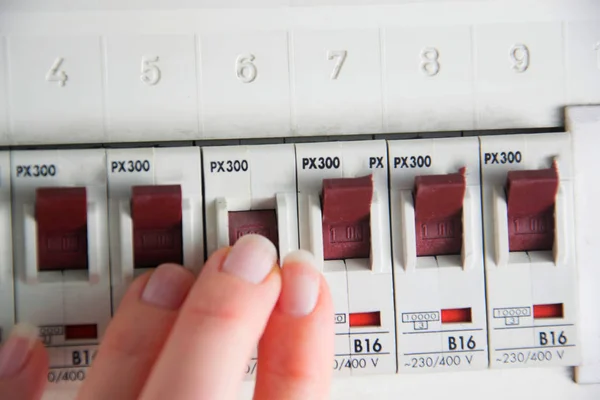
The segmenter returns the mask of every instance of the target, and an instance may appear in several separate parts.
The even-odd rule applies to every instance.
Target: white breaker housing
[[[280,144],[274,145],[206,147],[202,149],[205,191],[207,253],[209,257],[216,249],[234,244],[230,241],[230,213],[249,211],[274,211],[276,216],[279,258],[281,262],[289,252],[299,249],[295,160],[295,153],[293,144]],[[254,350],[246,370],[246,378],[253,379],[256,375],[257,351]],[[246,231],[236,231],[236,234],[259,233],[266,227],[254,225]]]
[[[180,185],[182,201],[181,207],[182,217],[182,255],[183,265],[194,272],[198,272],[204,261],[203,236],[202,179],[199,147],[175,147],[166,148],[107,149],[107,156],[111,265],[113,293],[113,312],[117,309],[118,305],[128,286],[134,278],[149,270],[149,268],[134,268],[133,225],[131,207],[132,187],[144,185]]]
[[[14,298],[12,236],[11,215],[10,152],[0,152],[0,219],[1,223],[0,228],[0,343],[7,338],[14,324]]]
[[[423,372],[486,368],[488,362],[487,346],[482,238],[479,157],[479,143],[476,137],[460,138],[427,139],[388,141],[389,152],[394,278],[397,329],[398,367],[400,372]],[[416,176],[455,174],[462,168],[466,169],[465,175],[466,187],[462,205],[462,246],[460,254],[451,255],[417,256],[416,243],[414,191]],[[468,310],[470,321],[456,322],[442,321],[444,311]]]
[[[41,337],[49,352],[50,362],[49,383],[61,382],[60,376],[69,373],[77,378],[68,380],[77,382],[85,379],[85,368],[89,366],[111,317],[111,307],[110,276],[108,254],[107,209],[107,176],[105,151],[101,149],[82,150],[15,151],[11,153],[11,166],[13,217],[13,233],[16,305],[16,322],[29,322],[39,327]],[[62,270],[38,271],[38,225],[36,211],[36,189],[44,187],[61,187],[65,188],[84,187],[86,192],[87,244],[87,270]],[[96,336],[84,339],[68,339],[69,326],[95,326]],[[64,249],[72,244],[64,236],[61,243],[48,244],[49,248],[59,245]],[[72,218],[69,214],[63,218]]]
[[[576,291],[577,276],[573,201],[573,162],[570,136],[565,133],[534,134],[480,137],[485,250],[485,259],[490,358],[490,367],[555,366],[574,366],[581,362],[577,328],[578,306]],[[505,193],[508,172],[518,170],[537,170],[551,168],[555,162],[558,169],[559,183],[554,205],[554,241],[551,251],[509,251],[509,234],[507,197]],[[534,318],[535,310],[533,306],[562,305],[562,318]],[[539,193],[531,193],[532,198]]]
[[[371,373],[396,373],[395,323],[394,318],[391,260],[387,162],[387,149],[385,141],[376,141],[336,142],[305,144],[296,144],[300,238],[300,247],[312,252],[319,262],[332,294],[335,313],[335,355],[334,367],[336,375],[357,375]],[[370,211],[371,259],[323,260],[322,210],[320,197],[324,178],[352,178],[364,176],[373,174],[374,191]],[[350,313],[379,312],[381,326],[350,327]]]

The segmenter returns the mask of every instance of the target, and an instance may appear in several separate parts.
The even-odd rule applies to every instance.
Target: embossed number
[[[511,63],[511,67],[514,71],[518,73],[522,73],[526,71],[530,64],[530,54],[529,50],[527,46],[523,44],[516,44],[512,46],[509,52],[509,55]]]
[[[432,47],[425,47],[421,52],[421,69],[424,74],[431,77],[437,75],[440,69],[439,56],[439,52],[436,48]]]
[[[61,57],[57,57],[51,67],[46,74],[45,79],[49,82],[57,82],[59,86],[64,87],[69,76],[62,70],[60,70],[62,64],[65,59]]]
[[[597,44],[596,42],[595,48],[597,56],[597,66],[600,71],[600,40]]]
[[[331,50],[327,52],[327,60],[336,60],[334,68],[330,76],[332,80],[336,80],[338,77],[341,69],[344,63],[347,56],[347,51],[343,50],[335,51]]]
[[[236,75],[239,80],[244,83],[250,83],[254,81],[257,77],[258,71],[256,65],[254,64],[255,56],[252,54],[242,54],[237,57],[236,62]]]
[[[159,56],[151,57],[143,56],[141,62],[141,73],[140,78],[142,82],[150,86],[153,86],[160,82],[161,76],[161,72],[157,64],[159,60]]]

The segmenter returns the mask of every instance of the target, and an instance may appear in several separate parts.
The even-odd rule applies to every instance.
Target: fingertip
[[[166,309],[175,310],[181,306],[194,282],[194,276],[192,272],[177,264],[170,263],[161,265],[154,270],[148,280],[141,294],[141,300],[147,304]]]
[[[40,398],[44,390],[46,379],[46,372],[48,368],[48,356],[45,348],[38,337],[38,329],[33,325],[21,323],[16,325],[0,350],[0,398],[15,399],[35,399]]]

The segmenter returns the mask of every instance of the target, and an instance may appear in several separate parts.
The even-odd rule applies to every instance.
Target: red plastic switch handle
[[[162,186],[136,186],[132,188],[131,209],[133,224],[134,262],[135,268],[146,268],[155,267],[163,263],[169,262],[183,264],[182,241],[182,194],[180,185],[164,185]]]
[[[416,176],[415,181],[415,221],[417,256],[431,256],[451,254],[460,254],[462,246],[462,213],[463,203],[466,187],[464,171],[457,173],[442,175],[432,175]]]
[[[231,246],[241,237],[248,234],[258,234],[268,238],[278,249],[278,231],[277,216],[275,210],[251,210],[245,211],[229,212],[228,216],[229,222],[229,241]]]
[[[551,250],[554,242],[554,207],[559,181],[557,168],[554,166],[551,168],[539,170],[513,171],[508,171],[507,186],[508,226],[509,236],[509,248],[511,252],[520,251]]]
[[[372,175],[363,177],[353,178],[323,179],[322,205],[323,213],[323,222],[322,226],[324,253],[324,260],[360,258],[368,258],[370,254],[370,211],[373,194],[373,184]]]
[[[35,214],[37,225],[37,239],[38,267],[39,271],[58,270],[76,270],[87,269],[88,262],[87,257],[87,204],[86,189],[82,187],[72,188],[38,188],[36,192]]]

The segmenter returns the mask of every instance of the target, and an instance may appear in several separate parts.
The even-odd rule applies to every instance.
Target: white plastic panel
[[[229,219],[230,212],[258,210],[272,210],[276,212],[279,256],[281,262],[288,253],[299,248],[295,161],[295,150],[292,144],[273,145],[210,147],[203,148],[203,167],[205,183],[205,204],[207,253],[210,254],[219,248],[231,245]],[[257,350],[254,349],[246,369],[246,379],[254,379],[256,375]],[[261,231],[265,227],[254,227],[255,233]],[[237,235],[250,233],[237,231]]]
[[[200,39],[202,85],[198,88],[202,101],[205,136],[209,138],[282,136],[290,130],[290,94],[287,32],[282,30],[269,32],[243,32],[232,34],[203,34]]]
[[[435,372],[486,368],[488,364],[484,274],[482,240],[479,160],[479,142],[476,137],[464,138],[430,139],[399,141],[389,141],[393,252],[397,331],[398,365],[400,373]],[[415,178],[419,176],[457,173],[462,168],[466,168],[466,186],[462,212],[462,254],[417,257],[415,231],[415,209],[413,201]],[[442,323],[442,310],[452,310],[470,308],[472,322]]]
[[[8,143],[7,133],[8,135],[8,103],[7,82],[8,78],[7,73],[6,46],[6,39],[0,36],[0,138],[4,143]]]
[[[292,37],[292,57],[294,106],[294,130],[298,135],[348,134],[366,132],[376,133],[382,131],[382,102],[380,48],[379,31],[375,29],[365,30],[312,31],[304,30],[294,31]]]
[[[203,148],[203,167],[205,183],[205,201],[207,253],[210,254],[222,246],[230,246],[228,212],[255,210],[275,210],[277,215],[279,244],[278,244],[280,261],[291,251],[298,249],[298,230],[296,188],[295,157],[294,146],[290,144],[273,145],[207,147]]]
[[[577,324],[579,312],[576,288],[577,282],[573,188],[574,184],[573,161],[570,138],[566,133],[537,134],[481,137],[482,181],[486,280],[490,353],[491,367],[503,368],[535,366],[573,366],[579,364],[581,352]],[[533,170],[550,168],[555,160],[558,166],[559,184],[554,213],[554,245],[552,251],[532,251],[510,252],[508,244],[507,207],[505,188],[508,170]],[[563,318],[534,318],[533,305],[562,304]]]
[[[111,317],[111,301],[107,222],[106,187],[107,176],[105,150],[46,150],[42,151],[16,151],[11,153],[11,169],[13,216],[13,239],[15,283],[16,321],[32,323],[40,328],[40,335],[49,351],[51,372],[53,377],[65,370],[73,370],[75,375],[83,373],[90,363],[98,343],[101,339]],[[37,260],[37,245],[35,207],[36,189],[42,187],[85,187],[87,199],[87,246],[88,270],[38,271]],[[97,340],[65,340],[65,325],[93,324],[97,326]],[[79,358],[73,355],[73,351],[79,351]],[[49,382],[53,381],[49,375]]]
[[[467,24],[462,26],[428,26],[385,30],[385,62],[384,66],[388,132],[435,131],[470,130],[474,127],[472,40],[471,29]]]
[[[539,127],[561,126],[562,118],[562,108],[565,104],[564,42],[562,24],[558,22],[480,25],[474,27],[474,36],[476,83],[476,129],[483,129]]]
[[[568,22],[566,32],[566,47],[567,51],[566,62],[566,66],[568,74],[568,101],[571,105],[600,103],[600,22],[591,20],[583,22]]]
[[[198,127],[196,89],[195,40],[193,35],[160,35],[124,36],[110,35],[105,40],[105,55],[107,72],[106,89],[106,107],[108,138],[113,142],[199,139]]]
[[[576,370],[576,379],[579,384],[590,383],[600,384],[600,319],[596,318],[600,313],[600,293],[597,286],[600,281],[600,271],[597,267],[597,251],[599,244],[597,228],[600,217],[596,199],[600,198],[600,187],[596,183],[599,160],[597,151],[600,145],[600,106],[593,107],[572,107],[567,110],[567,127],[573,144],[575,189],[575,216],[577,261],[579,269],[578,290],[579,296],[580,318],[579,322],[582,351],[582,363]]]
[[[116,310],[127,287],[135,277],[147,272],[149,268],[134,268],[132,219],[130,203],[132,187],[142,185],[180,185],[182,196],[182,238],[183,266],[197,273],[204,262],[204,255],[202,193],[202,181],[200,161],[200,150],[196,147],[177,147],[175,148],[157,148],[111,149],[107,150],[108,190],[109,198],[109,219],[113,310]]]
[[[10,175],[10,156],[8,152],[0,152],[0,258],[0,343],[8,336],[14,322],[14,310],[13,269],[11,223],[11,198]]]
[[[65,13],[5,12],[0,17],[0,32],[9,42],[8,72],[11,131],[4,144],[73,142],[207,138],[240,138],[278,136],[489,129],[560,126],[564,124],[561,109],[569,104],[597,102],[597,32],[600,3],[591,0],[519,1],[385,1],[385,5],[349,7],[331,1],[332,7],[270,7],[271,0],[228,9],[211,1],[207,9],[195,3],[181,9],[166,3],[155,9],[130,0],[121,4],[86,6],[69,4]],[[51,77],[63,71],[72,78],[59,92],[44,79],[58,57],[64,57],[63,44],[70,54]],[[148,56],[150,81],[160,69],[161,81],[149,88],[140,80],[142,56]],[[422,74],[422,51],[425,58],[438,59],[439,71],[434,77]],[[190,60],[189,43],[165,47],[177,38],[196,39],[193,56]],[[76,11],[103,7],[116,9],[110,13]],[[529,55],[529,66],[520,73],[512,67],[523,68],[525,46]],[[32,50],[19,47],[42,47],[37,56],[22,56]],[[35,95],[31,103],[22,91],[35,87]],[[239,69],[245,81],[257,71],[254,81],[245,84],[237,77]],[[76,86],[82,102],[69,101]],[[45,118],[26,119],[32,109]],[[338,72],[335,67],[345,50],[346,58]],[[37,11],[61,6],[38,4]],[[122,42],[130,50],[110,50]],[[337,79],[330,79],[336,69]]]
[[[296,145],[300,239],[300,247],[313,252],[322,264],[322,270],[330,286],[335,307],[336,335],[335,349],[336,355],[334,363],[335,375],[358,375],[374,373],[392,373],[396,371],[394,327],[393,289],[390,253],[388,185],[387,178],[386,145],[384,141],[334,142]],[[320,200],[323,178],[353,178],[373,174],[374,192],[371,207],[371,259],[323,260],[322,212]],[[350,313],[380,312],[380,326],[349,327]]]
[[[13,144],[42,143],[51,137],[53,143],[84,143],[105,141],[104,128],[102,77],[102,61],[99,36],[85,35],[73,36],[13,36],[8,38],[8,75],[10,114],[10,139]]]

